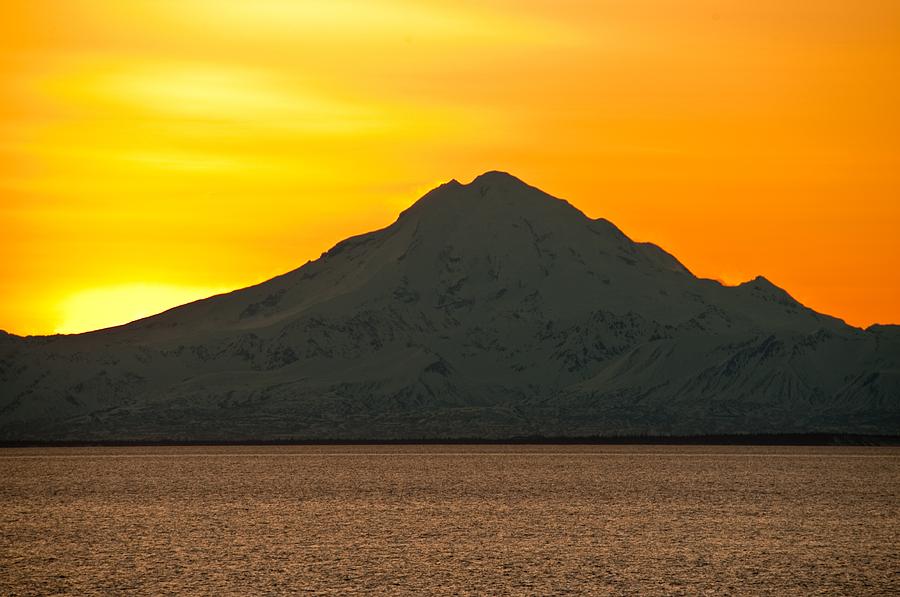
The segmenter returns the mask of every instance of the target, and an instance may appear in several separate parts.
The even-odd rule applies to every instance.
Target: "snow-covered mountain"
[[[452,180],[426,194],[387,228],[344,240],[315,261],[259,285],[185,305],[121,327],[72,336],[0,337],[0,439],[153,439],[418,438],[782,432],[900,433],[900,327],[878,325],[862,331],[805,307],[762,277],[733,288],[695,277],[671,255],[653,244],[633,242],[606,219],[592,220],[565,201],[550,196],[505,173],[489,172],[464,185]]]

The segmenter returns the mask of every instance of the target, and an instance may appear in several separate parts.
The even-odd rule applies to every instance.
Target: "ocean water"
[[[189,447],[0,449],[0,595],[227,594],[569,594],[820,594],[865,595],[900,594],[900,449],[865,447],[503,446],[321,446],[313,447]]]

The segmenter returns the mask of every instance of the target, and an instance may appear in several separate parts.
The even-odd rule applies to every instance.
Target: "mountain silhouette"
[[[839,432],[900,433],[900,327],[875,325],[864,331],[807,308],[762,276],[733,288],[695,276],[674,257],[654,244],[633,242],[607,219],[590,219],[573,206],[502,172],[487,172],[466,185],[453,180],[427,193],[386,228],[343,240],[315,261],[258,285],[192,303],[119,327],[71,336],[27,337],[0,335],[0,438],[8,440],[122,440],[362,439],[669,434]]]

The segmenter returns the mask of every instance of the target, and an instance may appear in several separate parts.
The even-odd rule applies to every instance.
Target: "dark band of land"
[[[250,439],[234,440],[195,440],[173,439],[145,440],[116,440],[0,441],[0,448],[39,447],[93,447],[164,446],[266,446],[341,445],[689,445],[812,446],[900,446],[900,435],[806,433],[808,434],[723,434],[676,436],[627,435],[623,436],[560,437],[526,436],[500,439],[484,438],[429,438],[407,439],[295,439],[259,440]]]

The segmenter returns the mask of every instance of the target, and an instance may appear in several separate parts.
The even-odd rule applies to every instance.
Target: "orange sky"
[[[127,321],[208,294],[255,283],[298,266],[346,236],[383,226],[426,190],[453,177],[467,181],[484,170],[503,169],[575,204],[592,217],[606,216],[636,240],[652,240],[672,252],[697,274],[735,283],[763,274],[811,307],[860,326],[900,321],[900,3],[895,0],[678,0],[552,1],[246,0],[7,0],[0,5],[0,247],[0,327],[19,334],[81,331]]]

